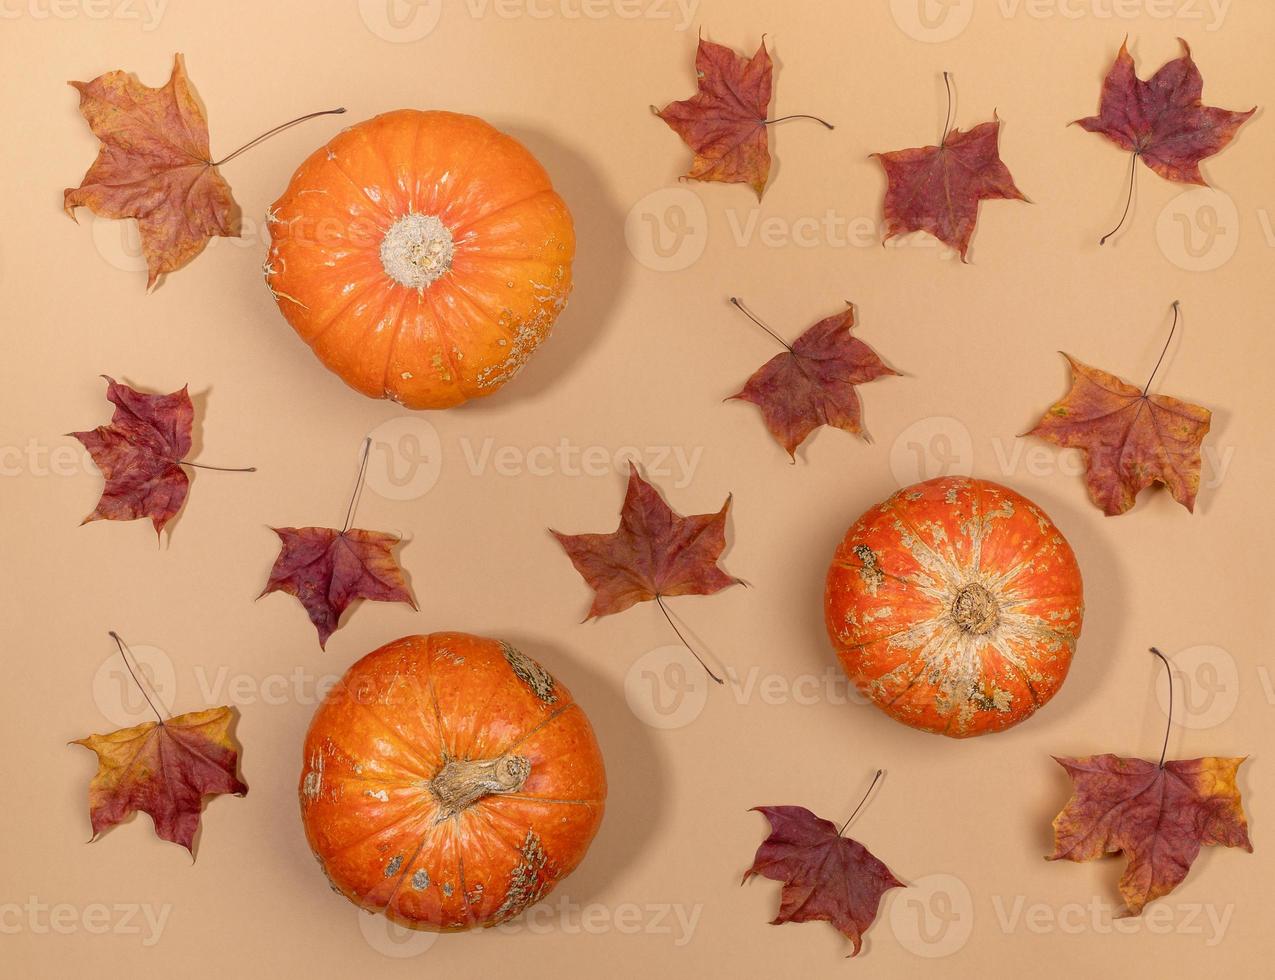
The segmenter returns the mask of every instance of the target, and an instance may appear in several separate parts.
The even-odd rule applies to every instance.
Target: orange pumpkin
[[[828,571],[825,595],[826,626],[843,668],[859,690],[894,719],[920,729],[959,738],[1004,730],[1030,716],[1056,693],[1066,677],[1083,621],[1082,579],[1072,549],[1048,516],[1028,499],[999,484],[968,478],[937,478],[906,488],[864,514],[847,532]]]
[[[410,408],[444,408],[493,393],[514,376],[549,333],[570,292],[574,237],[571,215],[541,165],[520,143],[475,117],[440,111],[392,111],[344,130],[305,161],[267,215],[272,241],[263,273],[283,315],[327,367],[364,395],[395,400]]]
[[[462,633],[404,637],[371,653],[351,667],[318,708],[306,738],[299,792],[304,829],[311,847],[335,889],[365,910],[382,912],[400,924],[437,932],[496,925],[513,917],[547,894],[583,857],[603,817],[606,784],[602,760],[590,723],[569,693],[543,667],[508,644]]]

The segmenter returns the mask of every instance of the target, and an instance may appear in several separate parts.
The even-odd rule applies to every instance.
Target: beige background
[[[248,976],[617,975],[871,971],[874,976],[1155,975],[1258,970],[1275,949],[1270,926],[1272,687],[1269,630],[1271,362],[1271,124],[1261,112],[1206,170],[1221,195],[1187,191],[1141,169],[1131,225],[1102,250],[1095,242],[1120,214],[1128,157],[1066,122],[1096,110],[1100,82],[1126,31],[1144,76],[1191,41],[1212,103],[1235,109],[1275,102],[1268,57],[1275,7],[1262,1],[1137,3],[959,2],[922,24],[914,1],[838,4],[702,1],[690,20],[656,0],[580,7],[580,0],[406,6],[376,2],[167,4],[155,19],[140,4],[6,0],[1,26],[6,216],[0,254],[6,340],[0,363],[5,684],[0,689],[0,962],[10,975]],[[262,215],[302,158],[344,124],[329,117],[286,132],[223,168],[245,215],[245,240],[218,242],[147,297],[131,224],[62,217],[61,188],[78,183],[96,150],[66,82],[121,67],[162,85],[179,50],[209,113],[214,154],[305,111],[345,104],[352,122],[400,105],[472,111],[517,134],[540,156],[575,213],[580,241],[576,292],[552,342],[498,397],[463,410],[418,417],[347,391],[293,337],[260,280]],[[586,862],[528,927],[437,939],[392,933],[329,892],[301,836],[294,788],[315,685],[383,641],[441,628],[509,637],[557,673],[593,716],[613,785],[607,819]],[[848,697],[824,637],[820,599],[826,562],[847,524],[903,482],[960,469],[1010,483],[1045,506],[1074,543],[1087,580],[1088,617],[1070,681],[1045,712],[1011,733],[960,743],[912,732]],[[1069,787],[1049,754],[1157,754],[1165,724],[1151,642],[1175,658],[1188,693],[1170,737],[1171,755],[1250,754],[1241,781],[1257,852],[1208,849],[1184,885],[1120,934],[1109,922],[1121,863],[1046,864],[1051,822]],[[1214,409],[1205,482],[1194,517],[1155,491],[1126,516],[1107,520],[1088,503],[1072,456],[1017,438],[1067,386],[1059,348],[1140,382],[1156,359],[1177,297],[1185,313],[1157,387]],[[66,741],[143,717],[113,658],[108,628],[132,641],[176,711],[236,703],[248,796],[209,803],[195,865],[141,816],[86,847],[92,755]],[[617,521],[625,464],[581,472],[558,446],[595,462],[633,446],[681,512],[707,512],[735,494],[725,566],[752,586],[671,604],[734,682],[707,693],[653,605],[581,626],[590,594],[544,528],[609,531]],[[146,523],[78,525],[102,486],[67,433],[108,419],[100,372],[161,392],[190,383],[199,413],[196,459],[261,468],[254,476],[202,473],[162,548]],[[888,776],[852,830],[914,888],[888,894],[858,964],[830,924],[772,926],[778,883],[737,884],[766,828],[752,804],[797,802],[835,819],[851,810],[878,765]],[[725,302],[734,293],[790,338],[849,298],[859,306],[860,334],[905,375],[863,388],[870,445],[838,431],[818,432],[792,467],[749,405],[721,402],[777,348]],[[883,250],[873,234],[884,181],[869,152],[934,142],[943,122],[942,70],[954,72],[962,127],[1001,114],[1003,156],[1032,204],[985,204],[968,267],[921,240]],[[818,112],[839,128],[792,122],[772,132],[778,165],[760,208],[746,187],[677,184],[690,154],[647,106],[691,95],[697,29],[748,52],[766,31],[778,64],[774,113]],[[284,595],[253,602],[277,550],[267,524],[340,523],[362,437],[379,440],[358,524],[398,532],[420,609],[365,603],[321,653],[300,607]],[[396,492],[386,462],[419,482]],[[688,481],[664,455],[696,460]],[[412,470],[414,445],[432,461]]]

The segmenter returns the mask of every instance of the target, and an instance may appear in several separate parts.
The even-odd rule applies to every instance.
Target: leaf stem
[[[772,125],[783,122],[796,119],[808,119],[819,123],[829,130],[835,130],[834,125],[819,117],[808,114],[792,114],[781,117],[767,120],[762,120],[762,125]]]
[[[209,166],[218,167],[233,159],[245,151],[273,135],[292,126],[316,117],[332,114],[342,114],[347,110],[343,107],[325,110],[310,113],[279,125],[251,140],[218,161],[210,161]]]
[[[730,297],[730,303],[736,307],[758,326],[792,353],[792,346],[778,334],[747,309],[743,303],[736,297]]]
[[[1100,239],[1099,243],[1100,247],[1122,227],[1129,213],[1136,179],[1136,165],[1139,154],[1139,150],[1133,150],[1131,156],[1131,163],[1128,181],[1128,191],[1125,208],[1117,225]]]
[[[1173,698],[1173,673],[1171,663],[1155,646],[1148,649],[1164,663],[1168,680],[1169,689],[1168,712],[1168,717],[1162,750],[1158,766],[1163,769],[1167,752],[1167,748],[1171,729],[1174,699]]]
[[[256,467],[230,468],[194,462],[187,460],[177,460],[178,465],[183,465],[203,469],[224,472],[230,472],[245,473],[256,472]]]
[[[724,680],[712,671],[704,660],[688,641],[674,621],[664,603],[662,595],[657,594],[655,597],[657,604],[681,642],[700,664],[711,679],[720,685],[724,685]]]
[[[365,437],[358,474],[354,491],[351,498],[341,533],[344,534],[349,530],[355,510],[365,484],[365,477],[369,459],[371,442],[371,437]]]
[[[1180,304],[1178,300],[1174,300],[1172,304],[1173,318],[1169,335],[1165,342],[1164,346],[1153,370],[1142,392],[1142,397],[1146,397],[1152,382],[1162,363],[1174,335],[1178,321]]]
[[[126,653],[126,645],[115,631],[111,630],[108,635],[116,642],[121,657],[130,675],[150,707],[157,717],[159,725],[163,726],[166,722],[133,668]]]
[[[951,128],[953,111],[953,92],[951,80],[951,72],[944,70],[943,75],[947,96],[947,107],[945,115],[945,122],[942,136],[940,142],[941,146],[946,144],[946,140]]]
[[[843,836],[845,831],[866,802],[873,789],[883,774],[883,769],[878,769],[859,803],[838,831],[838,836]]]

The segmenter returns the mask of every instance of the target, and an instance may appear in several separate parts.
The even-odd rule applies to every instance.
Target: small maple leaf
[[[1142,390],[1110,373],[1087,365],[1064,353],[1072,372],[1071,388],[1063,398],[1048,409],[1036,426],[1025,435],[1036,435],[1062,447],[1080,449],[1085,457],[1085,481],[1091,500],[1110,517],[1124,513],[1132,507],[1139,492],[1154,483],[1162,483],[1187,510],[1192,512],[1200,483],[1202,443],[1211,425],[1210,410],[1169,396],[1148,393],[1150,380]]]
[[[228,705],[184,714],[161,722],[150,722],[104,735],[93,735],[73,742],[95,751],[100,766],[89,787],[90,814],[94,839],[138,810],[150,814],[158,837],[182,845],[193,854],[193,842],[200,823],[200,814],[205,796],[229,793],[243,797],[249,789],[236,775],[238,754],[228,733],[236,711]]]
[[[891,888],[906,886],[861,843],[841,835],[836,825],[801,806],[762,806],[753,808],[768,819],[772,831],[758,849],[752,866],[744,873],[743,882],[756,875],[783,882],[779,912],[772,924],[821,920],[830,922],[853,943],[852,956],[861,952],[863,934],[875,920],[882,895]]]
[[[998,199],[1026,201],[1000,157],[998,148],[999,120],[995,119],[966,131],[946,130],[939,145],[873,154],[881,163],[887,176],[887,188],[884,200],[885,240],[914,231],[925,231],[960,253],[961,260],[966,262],[969,245],[975,229],[980,201]]]
[[[672,510],[657,490],[632,467],[618,529],[608,534],[564,534],[551,530],[584,580],[596,591],[587,619],[617,613],[639,602],[683,595],[710,595],[739,582],[716,564],[725,546],[725,522],[730,503],[729,496],[718,513],[683,517]]]
[[[1145,904],[1172,891],[1185,878],[1202,845],[1220,845],[1252,851],[1237,782],[1237,769],[1244,759],[1211,757],[1156,763],[1149,761],[1106,754],[1079,758],[1054,757],[1072,779],[1075,792],[1053,822],[1056,843],[1048,860],[1090,861],[1109,853],[1122,852],[1128,860],[1119,887],[1128,915],[1139,915]]]
[[[199,254],[213,236],[236,236],[237,208],[228,185],[211,161],[206,117],[191,88],[180,54],[175,57],[169,82],[159,89],[144,85],[129,73],[113,70],[89,82],[69,82],[80,94],[80,110],[102,147],[79,187],[64,190],[64,210],[74,218],[74,208],[85,205],[102,218],[136,218],[148,271],[147,289],[153,287],[160,275],[178,269]]]
[[[401,569],[391,551],[400,539],[391,534],[357,529],[340,530],[322,527],[272,528],[282,541],[281,549],[266,586],[258,598],[278,590],[292,595],[301,603],[318,632],[321,648],[325,648],[327,640],[339,626],[341,616],[349,605],[358,598],[387,602],[404,602],[416,608]]]
[[[830,425],[862,436],[860,400],[855,387],[883,376],[898,375],[867,344],[850,334],[855,322],[853,306],[848,303],[845,311],[816,322],[790,345],[749,313],[737,299],[731,302],[789,349],[769,360],[749,378],[742,390],[729,398],[751,402],[761,410],[766,426],[777,442],[795,459],[795,449],[819,426]]]
[[[1187,41],[1180,39],[1184,55],[1166,63],[1146,82],[1138,78],[1125,41],[1104,81],[1098,115],[1074,121],[1085,130],[1102,134],[1122,148],[1130,151],[1155,172],[1168,180],[1208,186],[1199,168],[1200,161],[1221,151],[1232,139],[1241,125],[1255,112],[1255,108],[1240,113],[1201,104],[1203,77],[1192,59]]]

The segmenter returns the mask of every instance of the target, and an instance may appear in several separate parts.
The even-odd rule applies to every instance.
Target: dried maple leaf
[[[756,852],[753,865],[743,875],[745,883],[753,874],[783,882],[779,912],[772,924],[821,920],[830,922],[853,943],[852,956],[861,952],[862,936],[875,920],[882,895],[891,888],[907,887],[894,876],[888,867],[859,842],[841,835],[836,825],[801,806],[763,806],[752,808],[766,816],[772,831]]]
[[[100,766],[89,787],[90,814],[94,839],[138,810],[150,814],[158,837],[182,845],[192,852],[204,796],[228,793],[243,797],[249,789],[236,775],[238,755],[227,730],[235,716],[234,708],[224,706],[184,714],[161,722],[150,722],[104,735],[93,735],[73,742],[95,751]]]
[[[1222,845],[1252,851],[1236,778],[1242,758],[1203,758],[1158,763],[1104,754],[1080,758],[1054,757],[1071,777],[1075,792],[1053,822],[1056,843],[1049,860],[1065,859],[1080,862],[1098,859],[1107,853],[1122,852],[1128,861],[1118,886],[1128,915],[1139,915],[1145,904],[1170,892],[1185,878],[1202,845]]]
[[[788,349],[772,358],[750,377],[742,390],[729,398],[747,401],[759,407],[771,436],[795,459],[795,450],[815,428],[827,424],[855,434],[862,434],[860,400],[855,387],[881,377],[899,374],[884,363],[870,346],[850,334],[855,322],[853,307],[848,303],[845,311],[817,322],[790,345],[749,313],[736,298],[731,302]]]
[[[1169,180],[1207,186],[1199,168],[1200,161],[1222,150],[1256,108],[1241,113],[1201,104],[1203,80],[1185,40],[1181,40],[1184,55],[1166,63],[1146,82],[1137,77],[1125,40],[1103,84],[1098,115],[1074,121],[1088,131],[1099,133],[1140,159],[1155,172]]]
[[[767,120],[772,94],[773,63],[763,41],[750,60],[730,48],[700,39],[696,56],[697,94],[689,99],[671,103],[662,110],[653,109],[695,152],[688,180],[748,183],[761,199],[768,179],[771,164],[766,127],[782,120]],[[803,114],[783,117],[813,119],[831,130],[833,126],[821,119]]]
[[[1107,372],[1085,364],[1064,353],[1072,372],[1071,388],[1026,435],[1038,436],[1065,448],[1079,448],[1085,456],[1085,481],[1091,500],[1109,516],[1121,515],[1132,507],[1138,493],[1153,483],[1165,484],[1177,501],[1192,512],[1200,483],[1202,442],[1210,427],[1210,410],[1169,396],[1148,394],[1151,381],[1142,390]]]
[[[960,253],[961,260],[966,262],[969,244],[975,229],[980,201],[992,199],[1028,200],[1016,186],[1008,169],[1000,158],[998,146],[999,120],[995,119],[966,131],[946,129],[939,145],[873,154],[881,163],[887,176],[887,188],[884,200],[885,240],[914,231],[925,231]]]
[[[109,425],[70,434],[84,445],[106,480],[98,506],[81,523],[102,519],[127,521],[149,516],[158,535],[185,503],[190,481],[181,466],[202,466],[184,459],[192,444],[193,406],[186,387],[166,395],[145,394],[103,375],[108,384],[107,399],[116,407]],[[234,472],[252,472],[251,467]]]
[[[89,82],[70,82],[80,93],[80,111],[102,144],[96,159],[78,187],[64,190],[64,208],[73,218],[75,207],[86,206],[103,218],[137,218],[142,249],[148,266],[148,290],[162,274],[180,268],[201,252],[212,236],[235,236],[237,209],[229,187],[211,161],[206,117],[191,89],[181,56],[176,55],[168,83],[159,89],[146,86],[129,73],[113,70]]]
[[[292,595],[302,604],[318,632],[321,648],[336,629],[346,608],[357,598],[388,602],[404,602],[416,608],[401,569],[391,551],[400,539],[391,534],[357,529],[340,530],[322,527],[272,528],[282,541],[281,550],[261,596],[278,590]]]

